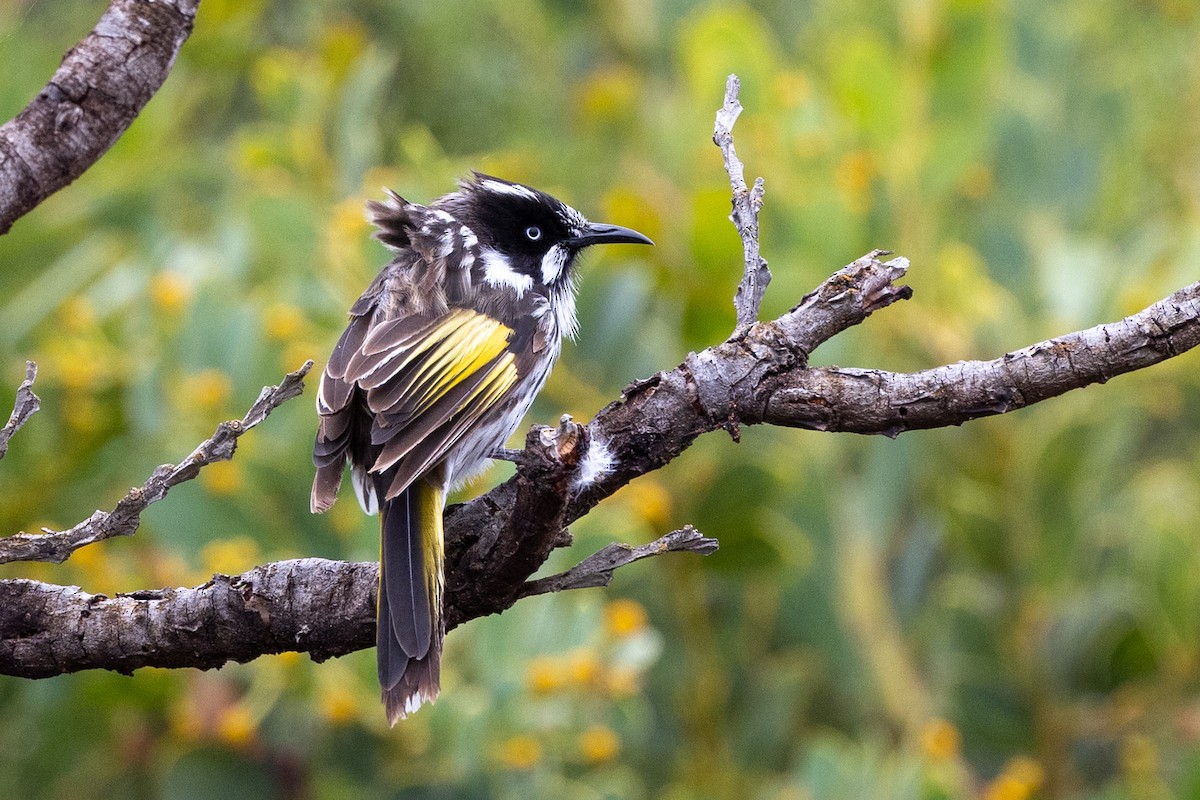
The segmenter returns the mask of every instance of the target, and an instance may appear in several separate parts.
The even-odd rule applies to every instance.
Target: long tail
[[[388,720],[391,726],[424,703],[433,701],[439,693],[441,651],[444,635],[442,608],[443,578],[443,492],[440,486],[419,478],[399,495],[383,504],[381,566],[377,611],[377,651],[378,673]],[[380,481],[378,496],[385,497],[387,486]]]

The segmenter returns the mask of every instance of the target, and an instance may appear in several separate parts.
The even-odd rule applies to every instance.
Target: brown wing
[[[355,464],[363,504],[370,511],[374,484],[364,472],[391,474],[385,497],[395,497],[416,477],[438,463],[454,445],[508,395],[518,381],[517,355],[512,348],[513,330],[490,315],[459,307],[437,317],[409,316],[372,325],[367,316],[356,318],[343,334],[324,372],[317,404],[321,419],[313,457],[318,470],[313,489],[312,510],[325,511],[334,501],[346,460]]]

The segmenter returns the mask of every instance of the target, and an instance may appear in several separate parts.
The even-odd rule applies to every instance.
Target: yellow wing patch
[[[508,349],[512,329],[488,315],[465,309],[454,309],[386,356],[388,377],[367,392],[367,402],[389,435],[376,441],[385,444],[371,471],[380,472],[403,461],[394,486],[388,495],[400,491],[410,478],[423,472],[506,396],[519,380],[515,354]]]
[[[512,330],[492,318],[470,312],[462,312],[470,317],[454,328],[437,347],[414,377],[413,386],[424,385],[425,389],[421,394],[420,407],[426,407],[504,351]],[[430,333],[433,338],[441,330],[454,323],[449,320]]]
[[[389,373],[397,375],[411,365],[411,373],[403,378],[404,384],[393,388],[387,393],[394,397],[404,397],[415,415],[424,411],[453,388],[504,352],[512,331],[509,327],[489,316],[465,309],[455,309],[432,326],[396,359],[389,359]],[[492,367],[496,378],[510,377],[510,387],[516,379],[515,368],[501,369],[512,364],[511,357]],[[372,407],[373,412],[385,410]]]

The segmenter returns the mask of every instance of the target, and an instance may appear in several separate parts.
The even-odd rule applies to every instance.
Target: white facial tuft
[[[480,258],[484,266],[484,280],[494,286],[511,288],[519,298],[533,287],[533,278],[529,275],[518,272],[514,269],[506,256],[491,248],[483,248]]]
[[[575,289],[569,280],[550,289],[554,300],[546,297],[539,298],[538,302],[533,311],[534,316],[539,319],[549,318],[552,329],[559,336],[573,339],[577,333],[578,325],[576,314]]]
[[[561,244],[557,244],[548,249],[543,258],[541,264],[542,281],[544,285],[550,285],[559,279],[570,255],[568,248]]]

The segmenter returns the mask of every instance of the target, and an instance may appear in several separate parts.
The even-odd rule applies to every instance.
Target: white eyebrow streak
[[[569,252],[566,247],[560,244],[556,244],[547,251],[543,257],[541,264],[542,284],[549,285],[558,279],[569,256]]]
[[[535,192],[527,187],[517,184],[509,184],[491,180],[486,180],[480,183],[481,188],[494,193],[516,196],[531,200],[537,200],[538,198]]]
[[[483,248],[480,258],[484,266],[484,280],[494,286],[506,286],[512,289],[518,298],[533,287],[533,276],[517,272],[506,257],[492,248]]]

